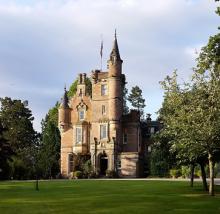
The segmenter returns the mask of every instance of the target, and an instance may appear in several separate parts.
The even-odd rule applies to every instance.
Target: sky
[[[109,57],[113,42],[115,29],[117,29],[117,35],[121,57],[123,61],[123,73],[127,75],[128,89],[137,84],[142,90],[146,103],[145,113],[152,113],[152,118],[156,120],[156,113],[161,106],[163,99],[163,91],[159,83],[168,75],[171,75],[174,69],[178,69],[179,79],[183,81],[189,79],[192,73],[192,68],[195,64],[195,60],[202,46],[207,44],[209,36],[218,33],[219,18],[214,12],[218,4],[211,0],[159,0],[155,1],[147,0],[0,0],[0,97],[10,97],[14,99],[29,100],[29,106],[35,118],[34,126],[37,131],[41,130],[40,123],[48,111],[61,98],[65,84],[69,87],[79,73],[84,72],[89,74],[92,70],[100,68],[100,50],[101,38],[103,38],[103,69],[106,69],[107,61]]]

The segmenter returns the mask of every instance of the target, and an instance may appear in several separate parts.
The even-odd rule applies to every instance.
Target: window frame
[[[101,96],[104,96],[108,95],[108,89],[107,84],[101,84]]]
[[[85,110],[81,109],[78,111],[79,121],[81,121],[85,120]],[[83,113],[83,118],[81,118],[81,113]]]
[[[83,134],[82,130],[83,132],[82,127],[76,127],[75,133],[76,133],[75,137],[76,135],[75,140],[76,144],[82,144],[83,138]],[[78,130],[80,130],[81,133],[79,134]]]
[[[104,140],[108,138],[108,124],[100,124],[100,140]],[[104,134],[105,132],[105,136]]]

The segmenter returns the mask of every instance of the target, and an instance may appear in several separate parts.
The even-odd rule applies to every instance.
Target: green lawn
[[[151,214],[163,213],[170,214],[198,214],[220,214],[220,194],[216,194],[216,197],[210,197],[202,191],[201,183],[196,183],[193,189],[188,186],[188,182],[156,181],[117,181],[73,180],[71,181],[41,181],[39,185],[40,191],[38,192],[34,190],[34,183],[28,182],[0,182],[0,214],[6,214],[10,213],[17,214],[24,214],[28,213],[32,214],[47,213],[61,213],[65,214],[69,213],[73,214],[82,213],[92,213],[96,214],[103,213],[112,213],[116,214],[125,213],[140,214],[138,213]],[[220,186],[217,190],[220,193]]]

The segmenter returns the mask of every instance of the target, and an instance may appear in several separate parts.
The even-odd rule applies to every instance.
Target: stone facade
[[[99,70],[92,71],[90,79],[92,83],[92,94],[89,94],[86,84],[86,73],[79,74],[76,94],[70,99],[68,99],[66,89],[59,109],[59,127],[61,131],[61,174],[67,178],[74,169],[75,158],[78,156],[85,157],[85,159],[91,159],[93,170],[104,176],[106,170],[115,171],[122,177],[138,177],[142,175],[143,161],[142,138],[139,112],[133,110],[127,115],[123,115],[123,88],[125,84],[125,76],[122,72],[122,61],[120,57],[116,35],[108,64],[108,70],[104,72]]]

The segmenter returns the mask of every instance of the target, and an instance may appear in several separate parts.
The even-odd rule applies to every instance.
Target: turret
[[[113,44],[113,47],[110,55],[110,59],[108,61],[109,77],[113,76],[117,76],[120,77],[122,72],[122,66],[123,60],[121,60],[118,46],[116,31],[115,32],[115,36]]]
[[[70,108],[68,102],[69,102],[67,94],[66,87],[64,89],[64,94],[61,100],[61,102],[58,112],[59,110],[59,119],[58,123],[59,127],[61,130],[61,131],[65,131],[68,127],[70,123]]]
[[[122,71],[122,62],[119,51],[116,34],[115,32],[115,36],[112,50],[110,55],[110,59],[108,61],[108,78],[109,98],[109,127],[111,135],[110,134],[110,139],[115,139],[115,142],[119,143],[121,138],[121,128],[120,121],[122,117],[123,110],[122,105],[123,107],[123,101],[122,88],[123,84]]]

